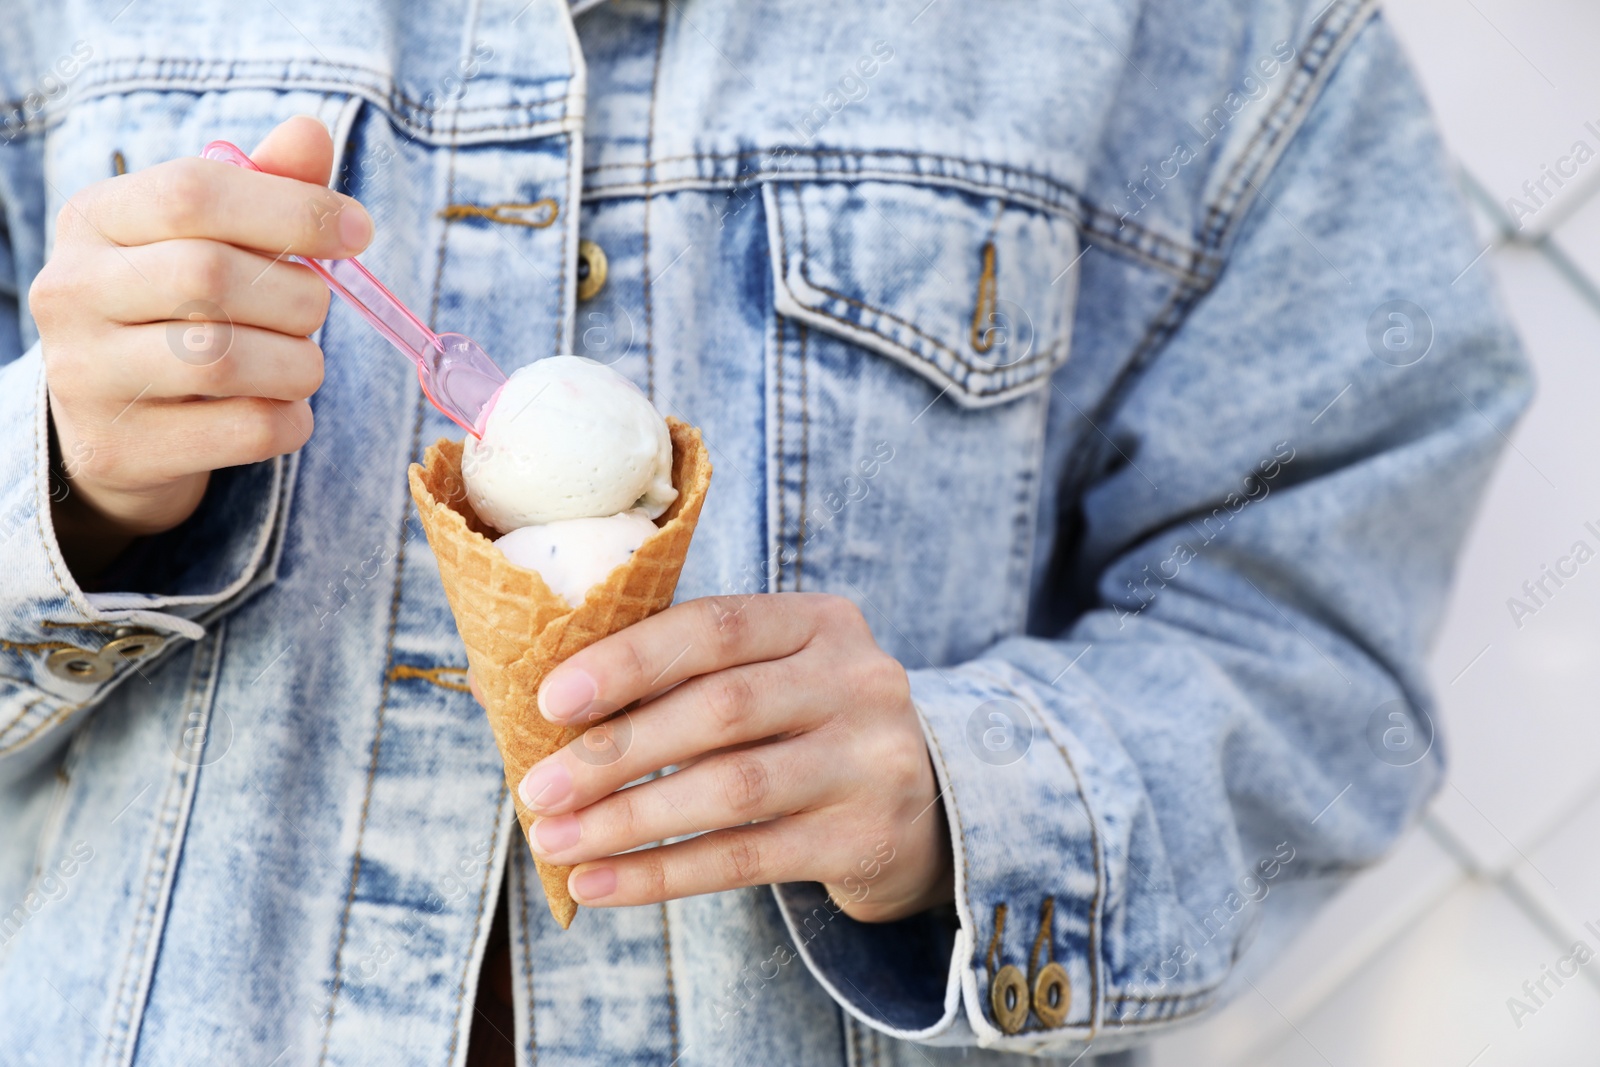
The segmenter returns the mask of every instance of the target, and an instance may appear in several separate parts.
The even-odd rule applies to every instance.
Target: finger
[[[310,436],[314,422],[309,402],[236,397],[187,403],[137,401],[112,420],[78,434],[85,447],[73,477],[87,476],[111,492],[140,492],[197,472],[252,463],[298,450]]]
[[[357,254],[371,241],[372,220],[356,200],[319,185],[268,173],[254,172],[223,162],[188,156],[96,184],[74,197],[62,211],[59,224],[65,233],[88,229],[105,240],[125,247],[181,238],[205,238],[254,249],[272,256],[292,254],[323,258],[343,258]]]
[[[718,669],[790,655],[805,645],[816,631],[818,605],[831,598],[786,593],[780,597],[763,595],[700,598],[679,604],[594,643],[555,668],[542,684],[537,700],[546,719],[562,723],[600,718],[652,693],[662,691],[686,679]]]
[[[543,817],[534,822],[529,843],[539,858],[567,866],[620,853],[671,837],[716,830],[786,815],[817,805],[837,794],[842,784],[839,761],[831,759],[826,746],[810,736],[713,755],[686,769],[614,793],[576,812]]]
[[[312,270],[283,256],[275,257],[215,241],[179,239],[122,249],[95,257],[76,284],[88,294],[92,288],[98,311],[109,321],[124,324],[150,323],[193,316],[265,328],[303,337],[316,331],[325,320],[331,291]]]
[[[328,129],[321,121],[310,115],[297,115],[279,124],[250,154],[252,161],[266,172],[318,185],[328,185],[333,159],[334,147]]]
[[[594,908],[646,904],[719,891],[799,880],[813,880],[813,856],[827,854],[833,847],[829,840],[830,821],[826,817],[801,815],[750,826],[712,832],[683,842],[647,849],[576,867],[568,878],[569,891],[577,902]]]
[[[320,347],[310,339],[252,327],[206,322],[148,324],[117,329],[95,344],[95,352],[53,361],[47,370],[53,392],[71,403],[81,403],[106,418],[117,418],[130,402],[151,403],[181,399],[235,397],[262,397],[274,400],[299,401],[311,396],[321,384],[325,364]]]
[[[594,802],[642,776],[712,751],[808,726],[808,712],[817,695],[809,690],[807,672],[811,665],[799,656],[718,671],[692,680],[639,707],[594,726],[555,753],[531,767],[517,790],[524,804],[543,815],[570,812]]]

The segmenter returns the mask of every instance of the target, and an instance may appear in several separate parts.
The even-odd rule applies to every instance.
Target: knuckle
[[[290,388],[297,398],[308,398],[319,389],[323,383],[325,374],[325,363],[323,350],[314,342],[305,340],[297,343],[291,361]]]
[[[338,244],[339,218],[352,201],[328,189],[322,189],[312,194],[296,217],[300,220],[300,240],[308,247],[325,247]]]
[[[224,396],[239,387],[239,370],[240,360],[233,358],[219,358],[207,363],[186,365],[181,370],[181,375],[187,389],[198,395],[209,396]]]
[[[104,182],[96,182],[80,190],[65,200],[55,216],[55,228],[58,248],[64,243],[78,240],[85,236],[87,215],[100,199],[103,193]]]
[[[229,252],[225,247],[214,242],[203,241],[187,246],[174,269],[176,287],[184,299],[202,299],[217,303],[227,295],[231,287],[232,271]]]
[[[725,873],[734,884],[747,886],[761,883],[764,867],[761,846],[753,835],[746,833],[731,834],[721,843],[720,853]]]
[[[151,181],[150,197],[152,214],[170,232],[197,233],[216,194],[211,164],[196,157],[173,160],[156,168]]]
[[[86,319],[99,304],[102,288],[93,258],[66,252],[58,246],[57,250],[34,277],[28,289],[29,309],[42,332],[59,330]]]
[[[305,401],[298,401],[287,405],[289,419],[292,429],[290,440],[292,445],[287,451],[297,450],[305,445],[314,431],[314,414],[309,404]]]
[[[257,459],[263,459],[297,450],[308,440],[312,430],[313,418],[309,405],[304,402],[285,403],[259,398],[252,398],[251,406],[239,429],[242,448]]]
[[[42,363],[52,409],[70,412],[76,416],[95,411],[102,405],[103,375],[95,373],[95,368],[83,346],[70,343],[54,343],[47,338],[41,346]]]
[[[863,660],[860,667],[860,687],[877,701],[888,706],[902,706],[910,702],[910,692],[909,677],[904,667],[899,661],[885,653],[877,652]]]
[[[301,335],[308,335],[319,329],[325,321],[330,307],[332,291],[312,275],[308,269],[294,263],[295,267],[306,279],[297,281],[295,286],[296,296],[289,302],[291,321],[288,331]]]
[[[604,652],[608,661],[585,667],[593,677],[607,680],[607,688],[613,688],[617,691],[639,692],[655,674],[650,668],[638,643],[631,634],[624,631],[608,641]],[[607,699],[602,693],[601,700]]]
[[[718,773],[718,789],[727,808],[744,822],[765,814],[766,803],[771,791],[770,776],[764,763],[757,757],[745,751],[727,755]]]
[[[851,601],[844,597],[832,594],[816,594],[817,600],[815,610],[817,618],[824,628],[842,632],[852,632],[866,629],[866,621],[860,609]]]
[[[867,630],[867,622],[861,611],[853,602],[832,593],[805,593],[811,616],[811,629],[815,635],[825,635],[829,637],[838,637]]]
[[[75,237],[78,232],[79,213],[84,206],[79,193],[77,197],[67,199],[57,211],[54,220],[55,233],[58,247]]]
[[[890,783],[895,787],[906,787],[920,780],[928,759],[925,744],[909,735],[902,736],[897,733],[889,743],[881,745],[874,765],[881,768],[884,781]]]
[[[330,306],[332,291],[306,266],[286,260],[273,260],[264,255],[258,258],[268,264],[257,273],[257,280],[271,279],[278,283],[281,293],[275,320],[267,325],[285,334],[307,336],[319,329],[325,320]]]
[[[648,900],[663,900],[670,899],[670,879],[665,865],[660,854],[662,850],[658,847],[645,850],[638,854],[638,874]]]
[[[754,705],[754,695],[749,680],[740,671],[723,671],[706,679],[703,695],[704,706],[712,727],[720,737],[738,736]]]
[[[271,401],[260,399],[252,399],[248,409],[249,413],[237,429],[240,437],[240,443],[249,454],[258,458],[265,458],[279,453],[278,445],[283,436],[283,417]]]
[[[28,301],[31,314],[42,329],[50,328],[60,321],[58,313],[70,303],[67,299],[71,286],[71,273],[61,268],[57,258],[52,257],[38,273],[29,286]]]
[[[699,629],[707,643],[723,661],[746,645],[750,628],[750,619],[743,603],[735,602],[735,598],[707,597],[697,602],[699,614]]]
[[[612,795],[605,807],[604,823],[598,828],[600,840],[635,841],[642,824],[642,818],[635,789],[624,789]]]
[[[749,598],[750,594],[737,594],[735,595],[714,595],[701,598],[696,602],[701,609],[707,613],[711,621],[720,623],[723,618],[739,611],[741,607]]]

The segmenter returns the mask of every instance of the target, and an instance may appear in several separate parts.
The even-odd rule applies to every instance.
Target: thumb
[[[285,121],[272,130],[251,154],[252,161],[266,172],[326,187],[330,176],[333,158],[333,144],[327,129],[320,120],[308,115],[297,115]]]

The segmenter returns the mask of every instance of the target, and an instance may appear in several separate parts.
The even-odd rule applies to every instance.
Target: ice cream
[[[666,609],[672,602],[711,481],[709,452],[699,430],[671,417],[667,422],[673,453],[672,483],[679,495],[655,523],[638,518],[655,531],[575,604],[553,591],[539,573],[514,563],[493,540],[497,533],[476,514],[462,491],[462,443],[448,439],[437,440],[407,472],[411,492],[479,693],[504,764],[506,788],[512,797],[528,768],[577,739],[589,722],[566,726],[547,721],[536,707],[540,684],[559,663],[591,644]],[[566,885],[571,869],[532,857],[553,917],[565,929],[579,910]],[[552,538],[559,556],[572,539],[556,531],[584,520],[565,520],[530,529],[517,539]],[[515,805],[523,834],[530,833],[535,816],[524,805]],[[598,519],[612,529],[633,516],[624,515]]]
[[[614,515],[638,507],[651,519],[659,517],[677,497],[671,481],[672,447],[666,422],[638,387],[611,368],[581,356],[552,356],[513,372],[490,412],[480,440],[469,435],[465,441],[462,466],[468,499],[479,517],[503,533],[534,524]]]
[[[537,711],[539,686],[555,667],[579,650],[669,607],[712,479],[709,454],[699,430],[677,419],[663,419],[640,391],[621,375],[591,360],[565,356],[544,359],[512,374],[483,422],[482,441],[440,439],[407,472],[411,492],[466,654],[466,659],[503,760],[506,786],[512,797],[529,768],[577,739],[590,723],[563,725],[548,721]],[[566,928],[579,909],[566,884],[572,870],[534,857],[534,865],[554,918]],[[516,812],[524,835],[530,833],[535,815],[519,803]]]
[[[589,590],[630,557],[657,528],[642,510],[635,509],[612,516],[569,519],[523,527],[500,537],[494,543],[512,563],[539,573],[551,590],[572,605],[580,604]]]
[[[514,371],[496,400],[484,424],[481,441],[469,435],[464,442],[461,467],[467,498],[478,517],[504,535],[494,542],[512,563],[538,572],[550,589],[574,607],[616,567],[627,560],[656,529],[654,523],[679,495],[672,482],[673,448],[668,425],[637,386],[613,369],[583,357],[556,355]]]

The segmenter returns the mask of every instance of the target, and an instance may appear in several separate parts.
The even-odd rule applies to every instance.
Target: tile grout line
[[[1496,880],[1497,886],[1552,945],[1560,951],[1570,950],[1584,927],[1581,917],[1570,914],[1565,902],[1552,899],[1552,894],[1523,876],[1522,869],[1518,866]],[[1600,973],[1594,968],[1580,967],[1580,971],[1596,991],[1600,993]]]
[[[1433,837],[1470,875],[1485,881],[1496,880],[1527,864],[1526,858],[1509,862],[1501,866],[1484,863],[1474,852],[1463,836],[1451,827],[1440,813],[1436,802],[1429,807],[1422,821]],[[1584,784],[1557,812],[1541,821],[1533,831],[1520,835],[1525,839],[1519,849],[1518,842],[1511,842],[1514,850],[1535,853],[1544,847],[1562,830],[1600,797],[1600,774]],[[1509,838],[1486,821],[1487,825],[1508,842]]]
[[[1495,245],[1499,247],[1516,247],[1530,250],[1544,258],[1577,292],[1580,297],[1596,312],[1600,314],[1600,288],[1576,265],[1562,248],[1553,241],[1555,229],[1540,231],[1537,235],[1526,236],[1516,229],[1500,205],[1495,202],[1480,180],[1463,166],[1458,164],[1458,179],[1470,199],[1485,213],[1496,230]],[[1593,197],[1593,191],[1559,222],[1569,221],[1573,214]],[[1600,183],[1595,189],[1600,192]]]
[[[1336,994],[1355,980],[1361,970],[1406,932],[1412,920],[1434,907],[1439,901],[1465,884],[1478,880],[1455,846],[1439,843],[1455,870],[1435,891],[1425,895],[1402,913],[1391,917],[1386,931],[1343,958],[1336,959],[1332,966],[1325,965],[1312,972],[1313,977],[1304,983],[1304,989],[1281,1008],[1283,1016],[1294,1025],[1303,1025]],[[1277,1030],[1249,1045],[1244,1054],[1228,1061],[1235,1067],[1264,1063],[1283,1037],[1293,1031]],[[1433,838],[1431,810],[1409,833],[1427,833]]]

